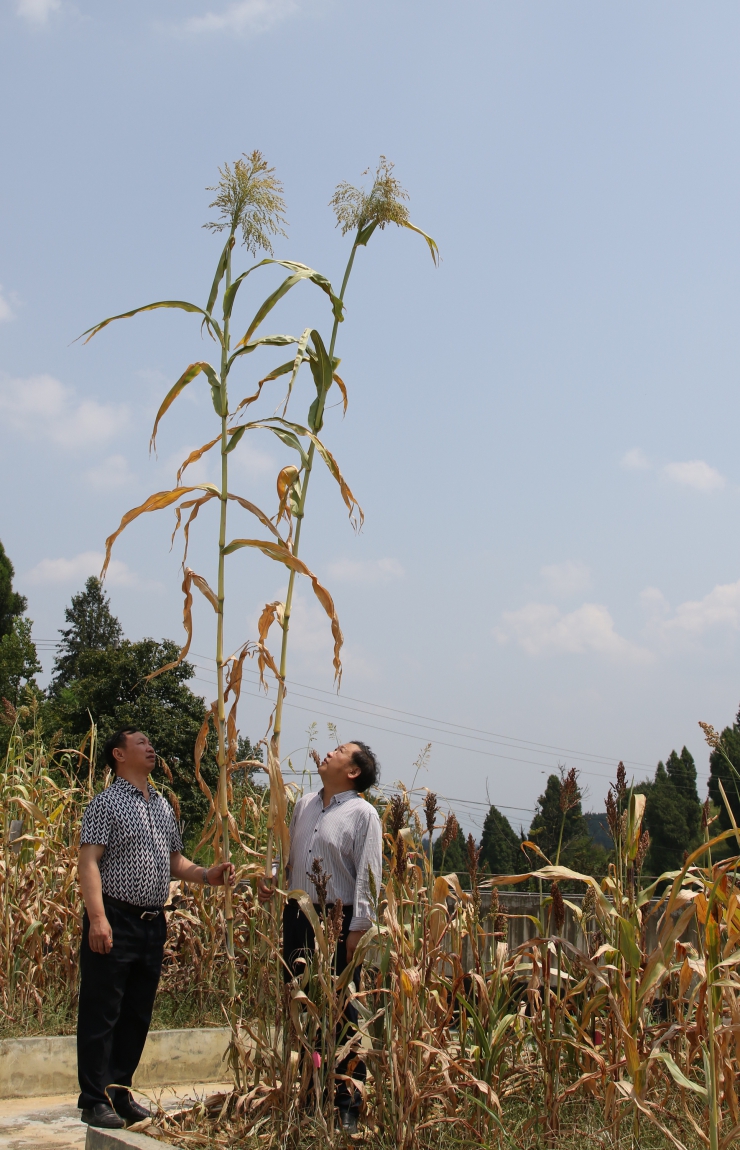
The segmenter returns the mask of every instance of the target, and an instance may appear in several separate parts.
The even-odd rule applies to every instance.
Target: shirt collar
[[[351,799],[359,796],[359,792],[353,789],[348,790],[334,795],[327,808],[328,809],[334,804],[338,805]],[[323,805],[323,787],[317,794]]]
[[[143,798],[142,793],[138,787],[125,778],[116,775],[112,786],[125,786]],[[155,787],[148,781],[147,785],[150,798],[155,797],[158,793]]]

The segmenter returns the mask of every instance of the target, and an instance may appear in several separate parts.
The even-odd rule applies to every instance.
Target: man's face
[[[339,746],[328,753],[318,769],[323,783],[332,789],[345,790],[353,788],[354,784],[353,780],[360,774],[359,769],[352,761],[352,755],[359,749],[355,743],[347,743]]]
[[[147,736],[142,732],[128,733],[124,738],[122,745],[114,749],[113,753],[118,765],[118,770],[124,767],[149,775],[153,770],[156,762],[156,754]]]

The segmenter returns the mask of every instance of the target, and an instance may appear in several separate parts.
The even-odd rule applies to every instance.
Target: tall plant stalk
[[[365,191],[342,181],[336,189],[331,203],[343,235],[354,230],[355,236],[344,273],[338,299],[343,304],[358,248],[366,246],[376,228],[383,229],[390,223],[415,231],[425,239],[436,267],[439,259],[438,248],[433,239],[410,222],[408,210],[404,202],[409,196],[393,174],[393,164],[381,155],[370,191]],[[281,620],[282,631],[273,732],[271,742],[271,754],[279,768],[280,762],[280,744],[286,686],[288,643],[295,584],[295,571],[291,570]],[[341,384],[346,402],[346,392],[335,373],[338,363],[335,354],[341,311],[335,311],[328,353],[328,370],[322,374],[313,368],[322,350],[315,346],[311,364],[318,393],[311,406],[307,424],[317,434],[322,428],[327,394],[334,380]],[[296,521],[293,549],[295,557],[299,554],[309,483],[315,459],[316,443],[311,440],[299,477],[295,479],[294,489],[296,497],[293,515]],[[273,861],[273,841],[268,837],[265,872],[271,878]]]
[[[327,279],[305,264],[267,258],[232,279],[232,254],[239,229],[245,246],[254,255],[259,249],[272,253],[271,236],[284,233],[282,186],[258,151],[221,169],[212,208],[218,208],[218,218],[204,227],[227,233],[205,309],[181,300],[159,301],[107,319],[85,332],[88,340],[114,320],[161,308],[176,308],[200,315],[204,327],[220,349],[219,371],[203,360],[191,364],[167,393],[156,415],[151,441],[153,447],[161,419],[185,388],[200,374],[206,377],[219,423],[219,435],[190,454],[179,469],[175,489],[155,494],[124,516],[118,529],[108,539],[102,577],[107,569],[114,541],[125,527],[142,513],[175,506],[177,532],[184,511],[190,512],[183,528],[185,547],[183,559],[184,625],[188,637],[176,660],[155,673],[171,669],[186,657],[192,637],[192,586],[202,593],[216,613],[217,698],[198,736],[195,751],[196,779],[210,802],[211,820],[199,847],[211,843],[223,862],[231,858],[230,773],[236,761],[236,708],[239,697],[243,662],[250,646],[245,643],[238,655],[226,657],[224,642],[226,590],[225,557],[242,548],[253,548],[288,567],[293,580],[296,573],[307,575],[331,622],[335,637],[335,665],[339,666],[338,653],[342,638],[331,597],[305,565],[294,556],[290,538],[284,539],[271,519],[250,501],[229,491],[229,456],[248,430],[267,429],[304,455],[298,436],[311,437],[311,452],[318,448],[340,486],[346,501],[353,500],[335,462],[311,430],[275,416],[252,422],[239,422],[241,412],[259,398],[264,384],[284,373],[280,368],[261,379],[254,394],[246,396],[230,411],[228,385],[230,371],[241,358],[261,347],[301,344],[293,335],[255,336],[257,329],[283,296],[298,283],[308,279],[329,296],[337,325],[342,319],[342,305]],[[287,279],[262,302],[241,340],[232,351],[231,324],[237,294],[246,277],[261,266],[278,264],[288,271]],[[216,592],[212,590],[205,578],[186,566],[190,527],[203,506],[215,498],[219,506]],[[231,500],[256,517],[272,536],[268,539],[227,538],[228,505]],[[220,482],[182,486],[185,470],[218,445],[220,452]],[[215,803],[200,774],[200,764],[212,717],[216,728],[218,785]],[[235,993],[232,893],[228,884],[225,890],[225,913],[231,999]],[[277,820],[283,845],[288,835],[283,816]],[[227,716],[226,702],[230,693],[233,699]],[[220,295],[220,319],[214,313]],[[271,827],[275,823],[271,802]]]

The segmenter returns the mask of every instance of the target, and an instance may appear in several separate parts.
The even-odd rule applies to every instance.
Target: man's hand
[[[365,932],[362,930],[357,930],[355,931],[350,931],[347,936],[345,945],[346,949],[346,958],[348,964],[352,962],[359,941]]]
[[[272,898],[275,892],[274,881],[269,880],[262,876],[257,880],[257,893],[259,902],[263,905],[267,904]]]
[[[235,882],[235,866],[231,862],[215,864],[206,870],[206,877],[209,885],[216,886],[222,886],[226,885],[233,886]]]
[[[112,930],[106,916],[91,918],[89,930],[88,941],[91,950],[100,954],[107,954],[111,951],[113,943],[112,936]]]

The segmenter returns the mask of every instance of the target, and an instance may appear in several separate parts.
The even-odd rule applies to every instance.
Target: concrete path
[[[0,1150],[35,1150],[43,1147],[52,1150],[84,1150],[87,1128],[80,1120],[75,1095],[8,1099],[0,1099]],[[229,1083],[209,1083],[171,1088],[153,1088],[145,1093],[148,1098],[159,1101],[165,1110],[176,1109],[188,1098],[199,1098],[231,1088]],[[141,1092],[136,1092],[135,1096],[144,1105],[146,1099]]]

